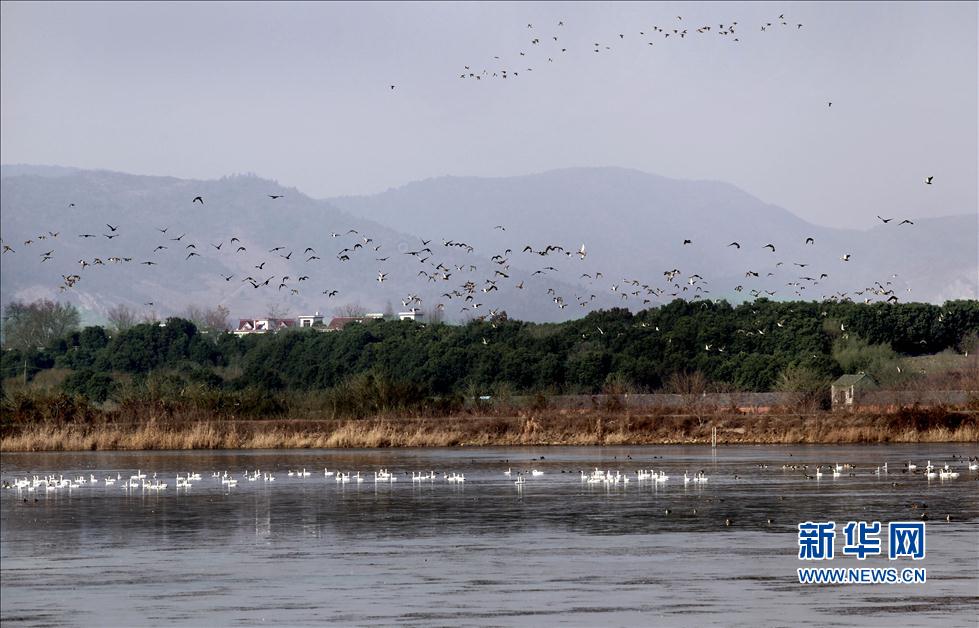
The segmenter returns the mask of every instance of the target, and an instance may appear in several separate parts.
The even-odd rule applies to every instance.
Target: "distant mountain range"
[[[680,269],[682,278],[698,273],[709,282],[711,296],[743,301],[751,288],[776,291],[775,298],[796,298],[796,287],[785,284],[802,281],[801,298],[816,299],[842,291],[857,300],[865,297],[854,293],[878,282],[900,288],[900,300],[940,302],[953,298],[977,298],[979,221],[976,213],[918,220],[912,225],[898,225],[902,217],[867,231],[819,227],[724,182],[676,180],[622,168],[573,168],[526,176],[501,178],[444,177],[413,183],[377,195],[328,199],[333,206],[404,231],[466,234],[480,249],[497,246],[503,239],[494,226],[504,224],[511,241],[518,243],[587,243],[589,255],[613,282],[626,277],[658,282],[665,270]],[[537,260],[518,256],[513,262],[530,269]],[[829,275],[816,286],[799,278],[824,274]],[[759,273],[759,278],[744,276],[750,270]],[[774,244],[775,253],[764,246]]]
[[[577,317],[596,307],[624,306],[636,309],[675,298],[752,298],[750,290],[775,292],[773,298],[818,299],[842,290],[857,301],[865,296],[855,292],[879,282],[902,300],[934,301],[977,297],[977,215],[918,220],[914,225],[883,224],[866,232],[818,227],[725,183],[673,180],[632,170],[605,168],[559,170],[531,176],[500,178],[445,177],[414,183],[376,195],[316,200],[251,174],[204,181],[41,166],[1,166],[0,171],[0,232],[13,251],[3,254],[0,275],[3,301],[44,297],[72,300],[97,318],[119,302],[166,317],[192,305],[228,305],[234,317],[262,316],[273,310],[292,314],[332,311],[355,302],[370,310],[443,307],[447,319],[458,320],[500,309],[521,319],[551,321]],[[81,276],[72,288],[60,292],[64,274]],[[253,288],[247,277],[269,285]],[[672,282],[663,273],[677,269]],[[349,261],[337,259],[345,248]],[[585,244],[585,259],[576,253]]]

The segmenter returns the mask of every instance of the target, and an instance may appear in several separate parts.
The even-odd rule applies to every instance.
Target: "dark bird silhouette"
[[[733,242],[729,244],[728,247],[733,246],[734,246],[739,249],[741,248],[740,244],[737,242]]]
[[[684,239],[683,241],[683,245],[685,245],[692,244],[692,240],[688,239]]]
[[[225,281],[229,281],[235,276],[233,275],[224,276],[222,273],[221,275]]]
[[[222,243],[216,245],[212,243],[211,246],[218,250],[220,250],[223,245],[223,241]]]
[[[110,232],[114,232],[117,231],[118,227],[119,226],[113,226],[110,224],[106,223],[106,225],[110,230]]]
[[[185,260],[190,259],[190,257],[195,256],[199,256],[198,252],[192,251],[186,256]]]
[[[932,176],[928,176],[927,178],[926,176],[925,183],[927,185],[932,185],[932,182],[934,177]]]
[[[236,249],[236,253],[246,251],[246,247],[242,246],[240,246]]]
[[[192,203],[196,202],[200,202],[203,206],[204,202],[201,196],[196,196],[192,201]]]
[[[886,219],[882,217],[879,215],[877,215],[877,218],[881,220],[884,224],[889,223],[894,218],[888,218]]]
[[[776,251],[775,247],[773,244],[769,243],[770,244],[766,244],[763,248],[770,248],[773,253]]]
[[[899,223],[899,227],[901,225],[908,224],[912,225],[915,223],[907,218]]]
[[[805,241],[805,244],[812,244],[814,243],[814,239],[811,237],[807,237]]]
[[[273,200],[275,200],[282,197],[282,195],[267,195]]]

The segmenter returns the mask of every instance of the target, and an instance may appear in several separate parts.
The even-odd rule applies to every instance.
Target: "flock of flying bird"
[[[471,243],[449,239],[419,239],[418,245],[403,251],[390,251],[387,244],[355,229],[330,233],[328,242],[335,242],[333,256],[340,263],[377,264],[376,280],[380,285],[388,281],[392,268],[403,272],[409,259],[419,264],[415,280],[446,285],[434,307],[442,312],[452,303],[458,303],[460,315],[477,319],[492,318],[501,311],[499,293],[502,288],[541,290],[556,308],[589,307],[603,290],[625,305],[645,305],[670,298],[710,299],[710,282],[698,273],[684,273],[678,268],[665,269],[659,282],[630,278],[612,281],[602,271],[578,266],[570,282],[547,284],[549,279],[568,272],[567,264],[584,264],[589,253],[585,243],[575,246],[523,244],[505,248],[489,256],[489,267],[470,256],[477,250]],[[221,242],[193,242],[186,232],[176,233],[165,226],[156,228],[160,244],[138,256],[134,254],[94,256],[77,260],[79,271],[62,275],[61,292],[71,290],[82,280],[83,274],[99,267],[131,263],[151,267],[163,264],[168,255],[192,264],[206,249],[212,255],[239,256],[250,261],[250,271],[242,276],[221,273],[221,280],[252,290],[270,289],[277,294],[299,296],[314,276],[319,277],[326,246],[321,244],[292,248],[280,245],[261,251],[257,258],[236,235]],[[875,297],[894,303],[899,300],[891,278],[854,291],[821,295],[823,300],[851,300],[859,296],[869,303]],[[808,272],[811,262],[794,261],[786,268],[796,268],[798,275],[785,285],[798,298],[830,276],[826,270]],[[762,271],[746,268],[743,282],[732,289],[737,293],[747,291],[753,298],[774,297],[780,292],[750,285],[753,280],[762,280]],[[51,245],[62,233],[51,230],[23,241],[25,248],[44,242],[39,264],[55,259],[56,251]],[[111,242],[127,234],[121,224],[106,223],[100,231],[77,234],[83,241]],[[272,255],[303,269],[285,274],[262,274]],[[408,292],[400,301],[405,308],[420,309],[424,302],[417,292]],[[578,285],[572,297],[563,296],[554,286]],[[342,297],[338,288],[318,286],[327,298]],[[189,203],[210,209],[202,195],[193,197]],[[770,242],[758,247],[776,256],[777,244]],[[733,240],[726,247],[739,252],[746,244]],[[10,243],[2,243],[4,255],[18,252]],[[837,263],[850,262],[852,254],[843,252]],[[681,242],[681,248],[697,246],[689,237]],[[283,194],[266,194],[271,203],[283,198]],[[806,236],[803,247],[813,247],[816,239]],[[516,256],[524,258],[518,266],[510,267]],[[775,270],[787,263],[773,258]],[[505,225],[495,225],[494,230],[506,233]],[[886,225],[895,219],[877,216]],[[907,218],[897,225],[914,225]],[[533,271],[529,260],[539,260]],[[766,272],[765,277],[775,276],[775,272]],[[926,184],[931,185],[933,177],[926,178]]]
[[[418,246],[406,251],[392,251],[388,245],[354,229],[331,233],[329,241],[340,244],[332,254],[339,263],[377,264],[377,283],[390,282],[392,267],[402,274],[408,257],[419,263],[415,279],[446,285],[433,308],[442,311],[456,302],[460,316],[478,319],[492,318],[503,309],[498,295],[502,288],[541,290],[556,308],[589,307],[603,291],[626,305],[646,305],[671,298],[711,298],[711,284],[700,274],[669,267],[654,281],[626,277],[612,282],[602,270],[581,266],[573,271],[573,277],[558,284],[547,280],[567,273],[566,263],[584,263],[589,252],[585,244],[578,246],[515,244],[493,253],[487,262],[465,257],[474,254],[475,246],[462,241],[421,239]],[[321,273],[322,256],[328,253],[323,242],[292,248],[279,244],[257,255],[235,235],[227,241],[194,241],[185,233],[176,234],[166,226],[157,227],[160,242],[152,250],[122,254],[103,253],[77,260],[78,270],[61,275],[60,292],[70,291],[95,268],[129,263],[152,267],[171,261],[174,253],[188,264],[204,258],[204,250],[213,255],[239,256],[251,265],[247,273],[219,275],[225,283],[235,282],[241,289],[268,290],[288,296],[301,296]],[[788,294],[802,299],[836,270],[830,268],[810,269],[811,261],[783,261],[773,256],[774,270],[745,268],[743,282],[732,288],[737,293],[744,291],[756,298]],[[665,40],[717,34],[738,43],[741,31],[738,22],[687,28],[679,15],[675,24],[669,27],[654,26],[637,32],[647,45],[653,45],[653,37]],[[852,300],[861,296],[868,303],[878,298],[894,304],[899,298],[891,276],[858,290],[820,295],[823,300]],[[565,23],[559,20],[553,34],[539,35],[533,24],[528,24],[530,49],[549,55],[568,52],[559,35]],[[83,240],[102,243],[125,237],[126,229],[120,224],[106,223],[104,229],[76,235]],[[55,259],[56,249],[50,246],[62,233],[50,231],[22,241],[25,248],[42,243],[41,264]],[[767,289],[771,283],[750,285],[774,276],[781,266],[798,270],[782,290]],[[461,77],[476,79],[519,75],[517,68],[473,71],[467,66]],[[778,18],[760,25],[761,32],[776,28],[802,29],[802,23],[791,24],[782,13]],[[289,262],[289,272],[266,274],[270,255]],[[419,309],[424,299],[411,290],[400,301],[405,308]],[[316,289],[328,298],[344,298],[337,287],[320,285]],[[210,211],[203,195],[196,195],[189,203]],[[750,245],[734,239],[726,247],[736,252]],[[779,247],[772,241],[760,247],[775,256]],[[2,243],[4,255],[18,253],[13,244]],[[612,50],[612,46],[594,42],[595,53]],[[842,251],[838,263],[849,263],[853,254]],[[803,248],[815,247],[815,238],[806,237]],[[681,247],[697,248],[692,238],[686,238]],[[896,225],[909,227],[915,223],[905,218]],[[616,43],[625,42],[628,34],[619,32]],[[242,268],[243,264],[237,260],[225,267]],[[284,195],[266,194],[273,203]],[[577,291],[570,297],[558,292],[570,289]],[[896,219],[877,216],[885,225]],[[539,260],[536,270],[525,259]],[[933,185],[933,177],[928,176],[924,184]],[[527,51],[519,51],[519,59],[527,57]],[[525,258],[511,267],[516,256]],[[493,228],[505,233],[504,224]]]
[[[777,27],[797,31],[803,28],[803,24],[790,22],[782,13],[777,18],[757,24],[760,30],[750,27],[742,28],[738,21],[688,27],[681,16],[676,16],[674,23],[663,27],[655,25],[631,32],[612,33],[608,41],[594,41],[586,48],[596,54],[607,54],[615,52],[636,40],[641,48],[652,49],[657,41],[665,42],[686,40],[688,35],[704,37],[715,35],[725,38],[733,43],[739,43],[744,32],[773,32]],[[508,56],[494,55],[486,67],[479,69],[474,65],[464,65],[459,74],[460,79],[480,81],[484,79],[504,79],[520,77],[521,72],[528,73],[533,72],[535,67],[560,61],[574,46],[565,35],[565,22],[560,20],[544,34],[532,22],[525,25],[529,32],[526,47]],[[396,86],[390,84],[390,89],[394,90]]]

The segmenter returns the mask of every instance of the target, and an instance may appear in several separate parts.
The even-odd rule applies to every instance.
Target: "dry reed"
[[[979,418],[975,412],[907,411],[891,414],[786,414],[757,416],[734,414],[719,414],[698,416],[650,414],[585,410],[546,410],[503,416],[457,416],[441,418],[383,417],[365,419],[232,421],[226,420],[167,422],[153,419],[143,424],[106,422],[92,423],[62,423],[44,422],[8,427],[0,439],[0,451],[139,450],[322,448],[450,447],[455,446],[701,444],[710,443],[711,428],[717,427],[720,444],[742,444],[979,442]]]

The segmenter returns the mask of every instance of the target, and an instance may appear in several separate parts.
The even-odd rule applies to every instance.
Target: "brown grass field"
[[[357,419],[185,420],[152,418],[145,422],[40,422],[5,426],[0,441],[0,451],[162,450],[223,449],[445,447],[583,445],[708,444],[715,426],[719,444],[843,444],[864,443],[979,442],[979,413],[973,410],[955,411],[938,408],[909,408],[886,414],[872,413],[835,414],[830,412],[748,415],[721,413],[706,415],[649,414],[630,411],[560,410],[524,411],[506,415],[467,415],[443,417],[384,417]]]

